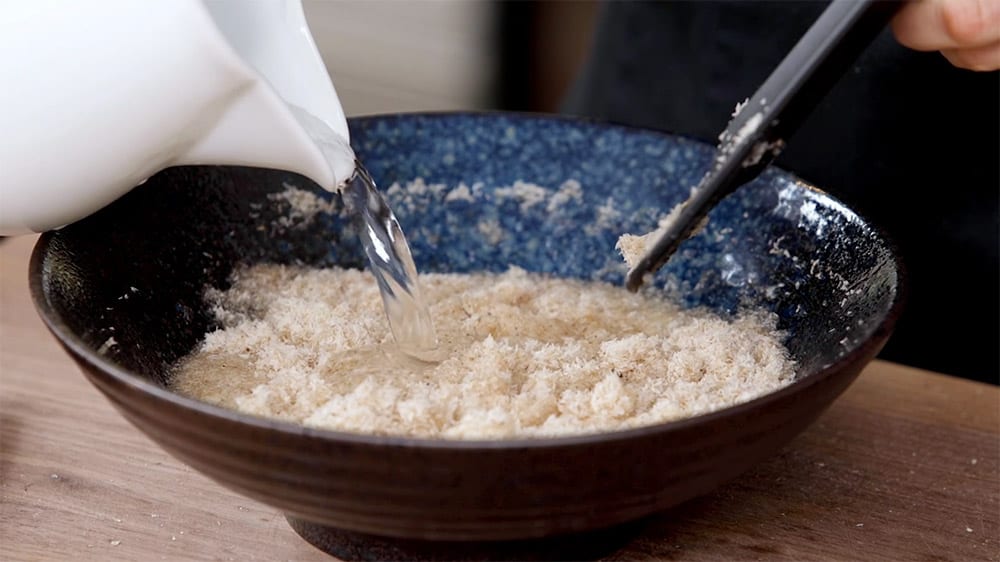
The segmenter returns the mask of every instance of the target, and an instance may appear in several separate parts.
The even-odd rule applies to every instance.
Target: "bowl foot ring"
[[[344,561],[365,561],[386,560],[424,562],[436,561],[535,560],[596,560],[612,554],[632,540],[641,528],[641,523],[630,523],[595,531],[538,539],[490,542],[434,541],[385,537],[329,527],[288,516],[287,520],[292,529],[313,546]]]

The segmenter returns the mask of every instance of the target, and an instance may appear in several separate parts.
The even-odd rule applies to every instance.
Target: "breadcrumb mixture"
[[[376,285],[365,271],[258,265],[237,272],[228,291],[209,290],[207,297],[222,328],[208,334],[200,347],[177,366],[171,383],[179,393],[244,412],[324,428],[358,433],[459,439],[533,437],[591,433],[650,425],[713,411],[772,392],[792,381],[794,370],[771,315],[751,312],[730,321],[705,312],[687,311],[654,295],[636,295],[609,284],[547,278],[514,267],[502,274],[425,274],[420,277],[445,359],[435,364],[418,362],[395,352]]]

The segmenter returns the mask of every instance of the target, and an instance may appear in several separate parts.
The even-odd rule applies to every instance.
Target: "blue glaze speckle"
[[[644,233],[654,228],[659,217],[684,200],[710,162],[713,147],[670,135],[571,119],[502,114],[385,115],[350,120],[354,148],[388,197],[410,241],[416,263],[422,271],[501,271],[512,265],[547,274],[622,283],[626,269],[613,246],[621,233]],[[62,230],[52,238],[75,262],[99,264],[89,268],[62,268],[54,278],[65,287],[93,286],[91,301],[101,320],[96,328],[89,308],[71,305],[82,312],[73,320],[95,350],[114,335],[114,358],[138,372],[159,373],[212,329],[214,320],[203,298],[205,286],[224,288],[235,266],[259,262],[361,268],[365,263],[356,228],[337,197],[298,175],[282,171],[239,167],[205,166],[166,169],[100,212]],[[650,286],[688,307],[705,307],[727,316],[749,307],[774,312],[786,334],[786,343],[802,374],[813,373],[869,342],[882,342],[899,309],[899,269],[891,248],[875,229],[836,200],[783,171],[771,169],[721,202],[710,214],[705,228],[683,244]],[[158,356],[139,351],[151,341],[169,342]],[[134,298],[118,299],[130,286],[141,290]]]
[[[623,284],[626,268],[614,246],[622,233],[644,234],[655,228],[659,218],[685,199],[710,163],[714,149],[698,142],[661,133],[569,119],[502,114],[430,114],[363,118],[351,120],[352,146],[388,198],[408,238],[417,266],[422,271],[503,271],[512,264],[534,272]],[[704,229],[683,244],[650,285],[689,307],[705,307],[726,315],[758,307],[780,315],[779,326],[788,332],[787,344],[803,369],[810,370],[832,362],[870,336],[893,303],[897,291],[896,264],[888,245],[872,227],[836,200],[781,170],[771,169],[717,205]],[[321,228],[340,233],[327,261],[357,267],[361,254],[347,216],[336,214],[318,219]]]

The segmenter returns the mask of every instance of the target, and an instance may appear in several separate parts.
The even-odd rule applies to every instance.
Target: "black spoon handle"
[[[740,186],[757,177],[783,149],[787,137],[792,134],[885,26],[903,3],[898,1],[870,0],[833,0],[830,4],[759,88],[738,110],[721,135],[714,162],[674,221],[664,229],[630,270],[626,278],[626,287],[635,292],[642,284],[645,276],[658,270],[720,200]]]

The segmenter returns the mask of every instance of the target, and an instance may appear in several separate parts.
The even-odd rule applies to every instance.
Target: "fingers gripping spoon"
[[[733,118],[720,136],[714,161],[689,198],[651,237],[643,252],[631,266],[626,278],[626,288],[637,291],[648,277],[664,265],[680,244],[694,233],[712,208],[722,199],[740,186],[756,178],[784,148],[786,140],[884,27],[902,3],[894,1],[864,0],[833,0],[750,99],[738,106]]]

